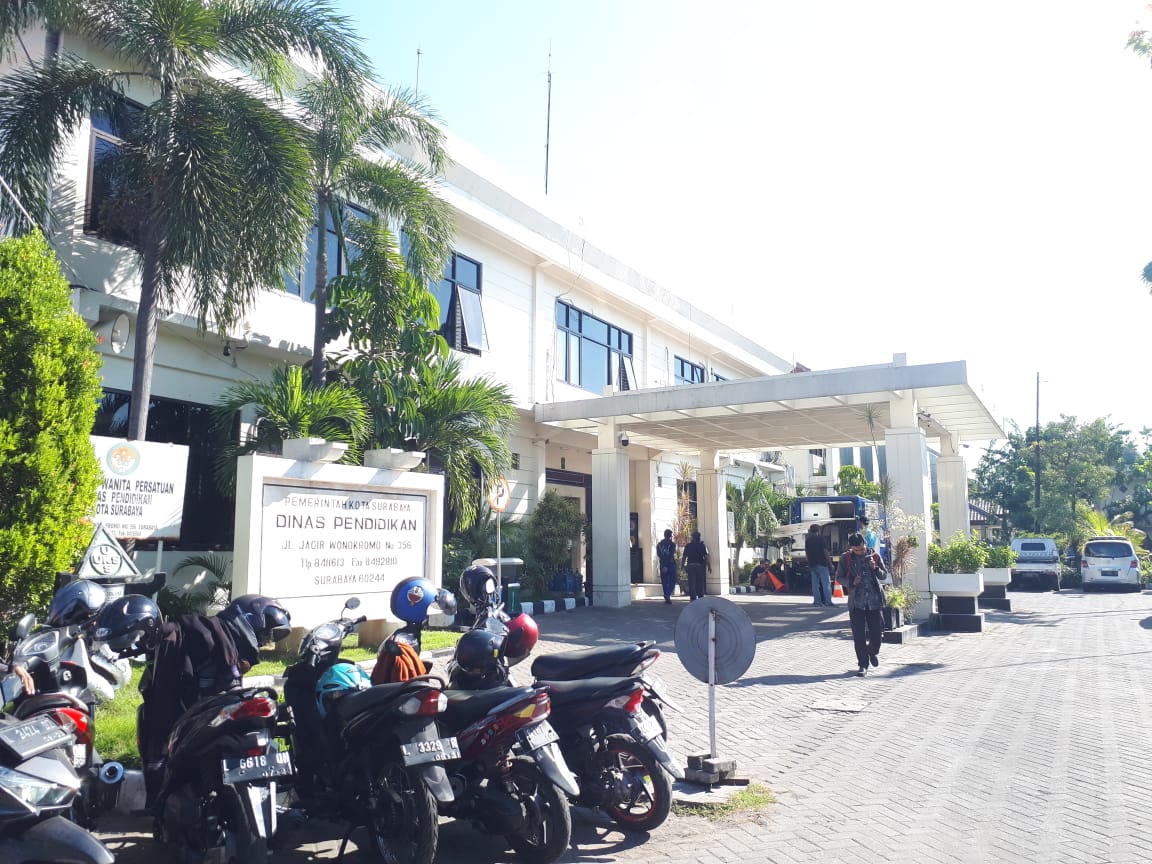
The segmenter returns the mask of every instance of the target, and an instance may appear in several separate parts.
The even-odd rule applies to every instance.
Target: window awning
[[[608,396],[536,404],[535,421],[595,435],[603,424],[613,419],[635,444],[669,452],[689,452],[868,445],[891,425],[889,400],[914,394],[919,412],[919,421],[930,439],[953,433],[966,442],[1005,437],[1003,430],[968,382],[965,361],[918,365],[883,365],[777,375],[616,393]]]

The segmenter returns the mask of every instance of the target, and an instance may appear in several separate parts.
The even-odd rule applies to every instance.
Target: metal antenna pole
[[[716,679],[716,619],[717,613],[715,609],[710,609],[708,620],[708,673],[709,695],[709,737],[710,757],[714,759],[718,756],[716,740],[716,705],[715,701]]]
[[[551,49],[549,46],[547,76],[547,101],[546,124],[545,163],[545,167],[544,190],[546,195],[548,194],[550,158],[550,126],[551,104],[552,75],[551,70]]]
[[[420,62],[421,62],[422,51],[418,46],[416,53],[416,69],[415,92],[415,97],[418,101],[419,95]]]

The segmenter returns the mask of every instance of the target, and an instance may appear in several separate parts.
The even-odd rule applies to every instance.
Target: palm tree
[[[772,486],[760,474],[753,474],[746,481],[742,488],[729,481],[726,487],[728,511],[732,513],[734,526],[735,542],[733,564],[733,573],[738,565],[740,553],[744,545],[753,545],[757,539],[770,533],[779,524],[770,504],[769,495]]]
[[[328,266],[326,237],[331,224],[343,249],[346,207],[353,203],[370,208],[376,216],[400,224],[408,241],[407,271],[422,284],[440,277],[443,264],[451,248],[452,227],[450,209],[435,193],[436,176],[447,163],[442,132],[431,120],[422,106],[400,91],[389,93],[349,90],[333,77],[324,77],[309,83],[298,93],[312,166],[311,179],[318,235],[313,283],[315,318],[312,371],[313,385],[324,383],[325,361]],[[399,146],[408,146],[424,159],[424,164],[397,159],[367,158],[365,151],[393,151]]]
[[[317,437],[350,444],[349,451],[341,461],[356,462],[359,458],[358,444],[366,438],[369,430],[369,417],[363,402],[353,389],[337,382],[316,389],[305,382],[302,367],[289,366],[275,371],[272,383],[248,382],[233,385],[221,396],[213,410],[213,429],[220,443],[214,471],[218,488],[228,496],[234,491],[236,458],[255,452],[279,453],[283,441],[288,438]],[[234,430],[241,411],[246,408],[255,409],[255,419],[242,441],[236,441]]]
[[[141,274],[128,438],[143,439],[151,390],[158,312],[187,297],[203,331],[211,322],[222,329],[235,322],[263,288],[283,285],[283,271],[299,258],[312,218],[308,152],[294,124],[272,103],[294,78],[289,52],[307,57],[351,90],[359,90],[369,67],[348,22],[322,0],[91,0],[60,4],[43,2],[61,16],[57,22],[111,58],[111,69],[67,53],[47,57],[0,79],[0,173],[29,212],[44,212],[49,183],[68,143],[92,111],[108,112],[124,141],[111,161],[118,194],[105,222],[120,240],[138,252]],[[150,105],[132,112],[120,97],[128,86],[151,97]],[[1,200],[0,218],[13,218],[14,202]],[[220,68],[244,69],[249,77],[223,77]]]

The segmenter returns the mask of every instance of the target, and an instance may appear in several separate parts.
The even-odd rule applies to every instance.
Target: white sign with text
[[[128,440],[92,435],[90,439],[105,479],[97,491],[95,522],[101,524],[111,536],[120,539],[179,539],[181,527],[187,472],[188,447],[184,445]]]
[[[260,585],[263,592],[283,597],[349,596],[387,592],[403,577],[427,575],[428,498],[424,495],[362,489],[288,485],[264,483],[261,504]]]

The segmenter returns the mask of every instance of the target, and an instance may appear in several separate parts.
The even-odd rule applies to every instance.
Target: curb
[[[560,611],[570,611],[579,606],[589,606],[590,602],[586,596],[581,598],[563,598],[559,601],[553,600],[537,601],[526,601],[520,603],[520,610],[528,615],[535,616],[542,614],[549,614]]]

